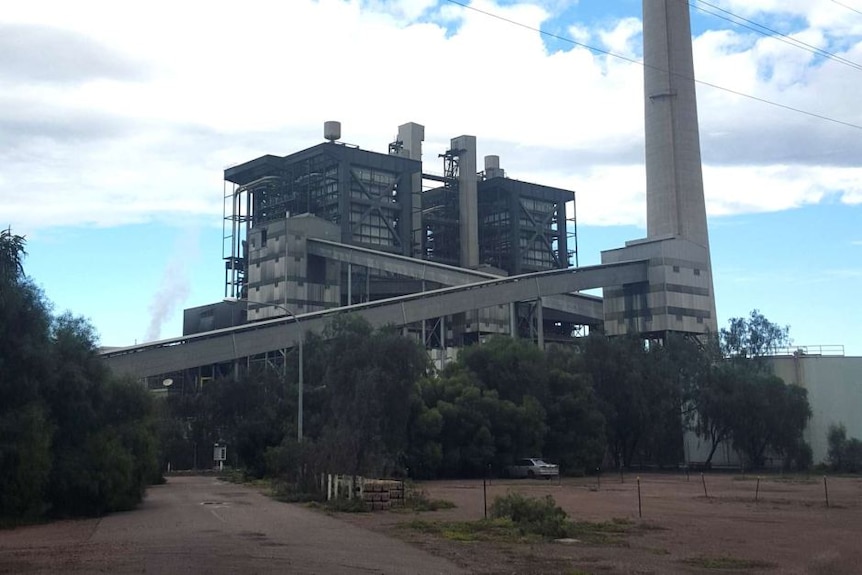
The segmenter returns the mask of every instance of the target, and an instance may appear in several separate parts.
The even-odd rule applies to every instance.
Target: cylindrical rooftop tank
[[[498,155],[485,155],[484,160],[485,170],[494,169],[499,169],[500,165],[500,159]]]
[[[326,140],[333,141],[339,140],[341,137],[341,123],[338,121],[326,121],[324,124],[324,137]]]

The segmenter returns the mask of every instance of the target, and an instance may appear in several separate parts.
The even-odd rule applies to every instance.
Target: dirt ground
[[[635,475],[618,475],[557,481],[527,480],[493,480],[486,490],[489,508],[495,496],[514,491],[533,496],[551,495],[574,521],[630,520],[634,527],[620,542],[590,544],[580,541],[565,543],[512,544],[449,541],[437,535],[417,532],[403,525],[415,517],[409,512],[378,512],[358,515],[338,514],[345,521],[400,538],[449,559],[474,573],[570,573],[621,574],[762,573],[840,575],[862,574],[862,478],[828,478],[828,508],[822,476],[800,477],[766,476],[758,482],[756,476],[710,474],[672,475],[649,474],[640,476],[642,518],[638,510],[638,481]],[[481,481],[431,481],[419,485],[431,498],[450,500],[457,508],[420,514],[424,520],[456,521],[481,519],[484,514],[483,485]]]

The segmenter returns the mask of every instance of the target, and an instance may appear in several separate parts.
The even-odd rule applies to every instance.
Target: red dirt
[[[625,574],[705,573],[862,574],[862,478],[828,478],[829,505],[827,509],[822,477],[764,477],[760,482],[758,500],[755,504],[756,476],[706,475],[707,498],[700,474],[684,475],[649,474],[641,476],[642,518],[638,516],[637,477],[603,476],[600,486],[595,478],[561,481],[495,480],[487,487],[489,508],[494,497],[514,490],[532,496],[550,495],[576,521],[632,520],[634,528],[621,544],[603,545],[580,543],[501,544],[449,541],[437,536],[417,533],[399,524],[413,519],[413,515],[393,512],[340,516],[349,522],[403,538],[423,548],[446,557],[476,573],[592,573]],[[448,521],[475,520],[484,517],[482,481],[438,481],[419,484],[430,498],[450,500],[458,506],[454,509],[420,514],[421,519]],[[723,558],[753,562],[733,569],[706,568],[704,558]]]

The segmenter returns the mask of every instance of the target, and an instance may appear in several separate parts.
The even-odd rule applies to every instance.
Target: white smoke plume
[[[199,254],[199,235],[198,231],[189,230],[177,238],[173,251],[173,255],[166,265],[159,287],[149,306],[150,316],[150,322],[145,335],[145,341],[154,341],[160,338],[163,325],[185,302],[190,293],[190,279],[188,273],[188,262],[197,258]]]

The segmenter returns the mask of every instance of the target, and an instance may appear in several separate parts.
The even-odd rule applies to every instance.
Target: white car
[[[554,464],[547,463],[541,459],[535,458],[527,458],[517,460],[514,465],[506,467],[506,473],[509,477],[516,478],[537,478],[541,477],[547,479],[559,476],[559,466]]]

